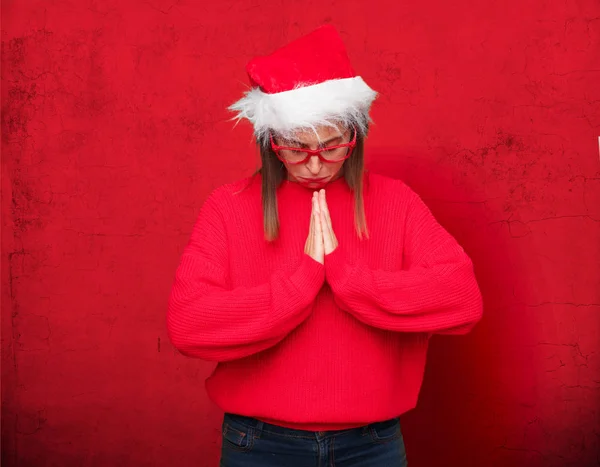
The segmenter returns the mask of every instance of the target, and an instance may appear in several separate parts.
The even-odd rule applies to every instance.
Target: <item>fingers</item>
[[[328,254],[333,251],[334,247],[334,243],[332,237],[329,227],[327,227],[327,221],[325,218],[325,214],[321,211],[321,222],[323,233],[323,240],[324,250],[326,254]]]
[[[319,203],[320,213],[321,228],[323,233],[323,238],[324,250],[326,254],[334,250],[334,244],[331,226],[328,217],[328,212],[325,199],[325,194],[323,189],[317,195]]]
[[[314,202],[313,200],[312,206],[310,220],[309,232],[309,236],[312,237],[314,234],[314,225],[315,213]]]
[[[323,234],[323,239],[325,254],[327,255],[333,252],[338,247],[338,242],[333,229],[331,218],[326,200],[325,190],[321,190],[318,195],[320,211],[320,216]]]
[[[336,248],[331,246],[333,242],[328,233],[330,228],[327,225],[327,221],[324,216],[324,212],[320,207],[319,193],[314,191],[312,199],[312,207],[310,224],[309,229],[309,234],[305,243],[305,252],[319,263],[324,264],[324,256],[326,251],[329,252]],[[330,238],[327,241],[327,248],[325,245],[325,237]]]
[[[312,243],[312,247],[314,255],[313,257],[319,262],[323,265],[324,259],[324,252],[325,250],[323,236],[322,222],[320,218],[320,213],[319,204],[317,196],[313,195],[314,227],[313,232]]]
[[[320,206],[321,210],[324,214],[326,221],[327,227],[329,230],[331,234],[333,234],[333,230],[332,226],[331,219],[326,200],[326,194],[325,190],[322,189],[319,193]]]
[[[323,234],[321,218],[321,212],[319,206],[318,194],[315,192],[313,195],[312,205],[313,203],[314,223],[313,227],[314,233],[314,237],[317,239],[321,239]]]

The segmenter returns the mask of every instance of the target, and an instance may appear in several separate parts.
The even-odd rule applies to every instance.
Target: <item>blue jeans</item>
[[[222,433],[221,467],[406,467],[407,463],[403,439],[398,418],[354,429],[323,432],[315,432],[289,429],[261,422],[256,419],[229,414],[225,414]]]

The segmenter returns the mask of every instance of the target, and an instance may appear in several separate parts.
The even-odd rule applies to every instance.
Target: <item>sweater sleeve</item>
[[[274,346],[309,316],[313,302],[324,281],[324,267],[304,253],[295,270],[275,272],[258,285],[250,287],[229,287],[227,234],[221,213],[223,208],[213,195],[206,201],[194,226],[190,241],[185,248],[178,266],[170,296],[167,317],[167,327],[170,340],[177,349],[185,355],[211,361],[227,361],[242,358]]]
[[[364,323],[379,328],[393,331],[450,334],[466,334],[482,316],[482,299],[470,259],[459,244],[436,220],[426,205],[416,194],[409,190],[412,199],[405,220],[405,237],[403,255],[404,269],[393,271],[371,269],[364,263],[349,264],[341,244],[325,260],[326,278],[339,305]]]

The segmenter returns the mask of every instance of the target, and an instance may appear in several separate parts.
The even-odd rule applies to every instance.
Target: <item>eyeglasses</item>
[[[353,137],[350,142],[338,145],[321,148],[313,150],[305,148],[279,146],[275,144],[272,134],[270,136],[270,143],[272,148],[279,160],[286,163],[295,165],[305,163],[314,155],[318,156],[321,161],[327,163],[331,163],[340,162],[349,158],[356,145],[356,132],[353,128]]]

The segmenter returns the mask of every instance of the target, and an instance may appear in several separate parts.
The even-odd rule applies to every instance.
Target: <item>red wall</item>
[[[202,201],[214,187],[250,174],[258,164],[248,125],[234,127],[225,108],[246,90],[245,62],[255,53],[265,53],[327,21],[340,28],[357,69],[381,95],[374,108],[368,163],[372,170],[404,178],[427,202],[443,224],[459,239],[473,258],[486,303],[485,318],[469,337],[434,338],[419,407],[403,418],[410,466],[590,466],[599,460],[600,175],[597,143],[600,132],[600,6],[596,0],[472,2],[467,0],[423,2],[372,1],[318,2],[234,1],[198,2],[120,1],[2,1],[2,461],[7,466],[217,466],[220,413],[207,399],[202,384],[213,365],[179,356],[166,339],[165,312],[174,271]]]

